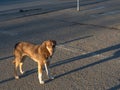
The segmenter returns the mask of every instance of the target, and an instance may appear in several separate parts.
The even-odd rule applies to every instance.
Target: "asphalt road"
[[[38,7],[33,6],[24,8],[19,8],[11,9],[6,11],[0,12],[0,42],[1,40],[0,47],[0,90],[119,90],[120,88],[120,0],[98,0],[99,2],[95,0],[91,1],[87,0],[81,2],[81,8],[80,12],[76,11],[75,1],[70,1],[67,5],[67,0],[63,1],[58,4],[59,1],[56,1],[55,9],[53,11],[53,4],[49,4],[50,8],[43,5],[37,6]],[[23,75],[20,75],[20,79],[15,81],[13,74],[13,67],[12,62],[13,58],[13,49],[15,44],[20,41],[26,41],[38,44],[47,39],[53,39],[57,41],[56,51],[52,59],[52,62],[50,67],[51,73],[55,78],[54,80],[49,80],[44,71],[44,75],[45,85],[40,85],[38,80],[37,71],[37,64],[28,57],[24,64],[24,70],[27,72]],[[17,12],[22,9],[24,12]],[[40,13],[38,8],[42,8]]]

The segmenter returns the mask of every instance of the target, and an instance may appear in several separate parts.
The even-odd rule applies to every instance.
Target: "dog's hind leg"
[[[13,60],[14,66],[14,73],[15,79],[19,79],[19,76],[17,74],[17,70],[19,66],[19,61],[16,57],[14,61]]]
[[[26,57],[24,56],[21,60],[20,64],[19,65],[20,73],[23,74],[24,74],[23,67],[23,63]]]
[[[23,64],[23,62],[21,62],[19,66],[20,70],[20,73],[23,74],[24,72],[22,68]]]

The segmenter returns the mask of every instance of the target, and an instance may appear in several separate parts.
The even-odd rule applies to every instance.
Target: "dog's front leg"
[[[40,84],[44,84],[44,81],[42,79],[42,67],[40,63],[38,63],[38,77]]]
[[[47,64],[45,64],[45,69],[47,74],[50,79],[54,79],[54,77],[52,77],[49,71]]]

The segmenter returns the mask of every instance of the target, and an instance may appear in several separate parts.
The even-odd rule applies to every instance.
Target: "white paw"
[[[26,72],[22,71],[19,73],[23,74]]]
[[[19,79],[19,76],[15,76],[15,79]]]
[[[40,81],[40,84],[44,84],[45,82],[44,81]]]

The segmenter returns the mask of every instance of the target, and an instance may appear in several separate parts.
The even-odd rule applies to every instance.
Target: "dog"
[[[42,77],[43,67],[45,67],[45,70],[47,74],[50,79],[54,79],[55,78],[51,76],[48,68],[50,63],[49,58],[51,58],[53,55],[55,50],[56,42],[55,40],[47,40],[42,43],[43,44],[38,45],[27,42],[20,42],[15,45],[14,52],[14,61],[13,59],[14,67],[14,73],[15,79],[19,79],[19,76],[17,74],[17,70],[19,66],[20,73],[23,74],[24,72],[22,69],[23,63],[25,59],[23,59],[27,56],[29,57],[36,62],[37,62],[38,66],[38,77],[40,84],[44,84],[44,80],[43,82]]]

